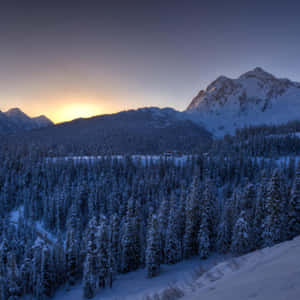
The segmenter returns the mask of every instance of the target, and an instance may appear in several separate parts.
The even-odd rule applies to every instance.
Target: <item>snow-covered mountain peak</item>
[[[255,78],[261,80],[271,80],[275,79],[275,76],[270,73],[266,72],[266,71],[259,67],[256,67],[256,68],[247,72],[243,74],[238,78],[242,79]]]
[[[298,119],[300,118],[300,84],[287,79],[280,79],[258,67],[243,74],[235,79],[231,79],[224,76],[220,76],[207,87],[205,91],[200,91],[198,95],[192,100],[186,111],[191,113],[209,129],[217,135],[222,135],[226,133],[233,133],[236,128],[252,125],[256,125],[264,123],[269,123],[276,124]]]
[[[29,119],[29,117],[23,112],[18,108],[13,108],[11,109],[10,109],[6,112],[4,113],[9,117],[20,118],[25,119]]]

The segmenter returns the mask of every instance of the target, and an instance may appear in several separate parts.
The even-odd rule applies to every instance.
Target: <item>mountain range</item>
[[[114,114],[97,116],[85,119],[78,119],[48,127],[30,131],[24,134],[9,135],[9,142],[23,143],[27,144],[33,142],[49,149],[54,149],[69,155],[79,154],[80,149],[86,149],[86,153],[100,154],[147,153],[158,154],[166,151],[177,150],[181,152],[187,152],[191,153],[196,151],[203,150],[208,147],[211,141],[211,134],[205,129],[197,124],[186,118],[185,114],[176,111],[170,108],[161,109],[153,107],[125,111]]]
[[[300,83],[294,82],[288,79],[280,79],[258,67],[243,74],[235,79],[221,76],[207,86],[206,90],[201,90],[191,102],[185,111],[179,112],[169,108],[162,109],[158,108],[148,108],[126,111],[119,113],[94,117],[85,119],[79,119],[53,126],[52,122],[45,116],[30,118],[19,109],[15,108],[4,113],[0,112],[0,134],[22,132],[34,129],[41,129],[36,133],[32,134],[28,133],[30,137],[35,136],[52,136],[53,140],[59,139],[55,135],[74,141],[78,141],[78,136],[85,140],[95,137],[103,138],[113,144],[112,139],[116,138],[118,143],[123,140],[123,136],[132,136],[132,140],[143,138],[146,144],[152,143],[157,144],[153,139],[158,138],[161,145],[164,138],[168,144],[179,136],[173,130],[178,127],[190,139],[199,130],[198,137],[206,137],[210,134],[216,137],[234,133],[236,129],[256,125],[276,125],[300,119]],[[170,138],[172,132],[175,137]],[[146,142],[145,136],[149,137]]]
[[[52,121],[45,116],[43,115],[37,117],[31,118],[28,116],[18,108],[13,108],[5,112],[0,112],[0,134],[14,133],[22,131],[28,131],[34,129],[45,127],[49,126],[54,125]]]

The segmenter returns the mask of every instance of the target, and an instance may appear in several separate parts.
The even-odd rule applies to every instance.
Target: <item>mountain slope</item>
[[[205,274],[197,280],[196,286],[201,287],[191,293],[187,293],[183,299],[196,300],[196,299],[215,300],[237,300],[246,299],[269,300],[300,299],[300,262],[299,258],[300,248],[300,237],[296,237],[294,240],[285,242],[269,248],[262,249],[236,259],[235,264],[230,265],[230,261],[218,265],[207,274]]]
[[[40,116],[35,118],[31,118],[28,116],[18,108],[13,108],[4,113],[0,111],[0,134],[5,134],[23,131],[26,131],[39,128],[48,126],[53,125],[52,121],[48,119],[48,118],[44,116]]]
[[[7,133],[13,131],[15,127],[14,123],[13,125],[9,117],[4,113],[0,111],[0,134],[5,133]]]
[[[37,127],[37,126],[33,120],[18,108],[13,108],[5,112],[5,114],[15,126],[15,128],[18,128],[26,130],[30,130]]]
[[[166,151],[176,150],[190,153],[194,151],[206,148],[211,143],[211,135],[204,129],[185,118],[185,115],[170,108],[163,109],[155,108],[145,108],[137,110],[131,110],[109,115],[105,115],[84,119],[79,119],[38,130],[31,131],[26,134],[13,139],[19,142],[30,142],[39,143],[53,149],[60,148],[64,155],[98,154],[119,154],[130,153],[153,154],[160,154]],[[81,153],[78,149],[86,149],[87,152]]]
[[[38,128],[50,126],[55,124],[50,120],[50,119],[43,115],[40,116],[31,118],[31,119],[35,124]]]
[[[227,133],[234,133],[235,129],[251,125],[268,124],[279,124],[294,120],[300,120],[300,83],[293,82],[287,79],[279,79],[260,68],[255,68],[236,79],[232,79],[221,76],[208,86],[205,91],[200,91],[198,95],[194,98],[186,110],[196,121],[201,122],[212,132],[216,135],[223,135]]]

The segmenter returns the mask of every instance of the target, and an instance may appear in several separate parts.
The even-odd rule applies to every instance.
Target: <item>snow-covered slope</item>
[[[238,258],[234,261],[225,262],[218,265],[198,279],[194,284],[199,287],[192,292],[185,292],[186,296],[182,299],[197,300],[195,299],[216,300],[242,300],[246,299],[267,300],[300,300],[300,236],[293,240],[285,242],[272,247],[263,249]]]
[[[213,256],[206,260],[201,260],[197,257],[184,261],[180,262],[175,265],[161,265],[161,273],[156,277],[150,279],[146,277],[146,271],[142,269],[126,274],[120,274],[114,282],[112,288],[113,289],[107,288],[99,291],[93,299],[96,300],[147,300],[145,299],[153,300],[154,294],[158,295],[171,285],[174,286],[181,286],[193,282],[199,271],[202,270],[212,268],[217,263],[224,260],[224,256]],[[57,292],[54,298],[56,300],[80,300],[84,299],[83,295],[82,284],[71,287],[69,291],[61,290]]]
[[[300,300],[300,236],[293,240],[281,243],[270,248],[255,251],[243,256],[235,258],[227,258],[219,256],[212,257],[207,260],[200,260],[196,258],[182,262],[172,266],[167,266],[163,265],[161,274],[151,279],[145,278],[145,271],[142,269],[128,274],[120,275],[113,285],[112,289],[101,290],[93,299],[140,300],[172,299],[195,300],[201,299],[210,300],[244,300],[248,299],[265,300]],[[55,300],[66,299],[79,300],[83,299],[82,292],[82,287],[80,283],[69,291],[62,290],[57,293],[54,298]],[[175,290],[179,291],[180,296],[172,296]]]
[[[255,68],[236,79],[232,79],[222,76],[209,85],[205,91],[200,91],[198,95],[192,100],[186,111],[196,120],[203,123],[206,127],[216,135],[221,136],[227,133],[233,133],[235,129],[250,125],[269,124],[279,124],[294,120],[300,120],[300,83],[293,82],[287,79],[279,79],[260,68]]]

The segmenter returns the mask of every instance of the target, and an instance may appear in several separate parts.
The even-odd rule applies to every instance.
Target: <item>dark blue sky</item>
[[[281,77],[287,77],[300,82],[300,1],[166,1],[93,1],[89,0],[83,1],[16,1],[0,1],[0,109],[4,110],[13,106],[18,106],[31,115],[45,113],[57,121],[74,117],[80,114],[86,115],[118,111],[124,109],[146,106],[171,106],[181,110],[187,106],[191,98],[219,75],[236,77],[254,67],[259,66]]]

